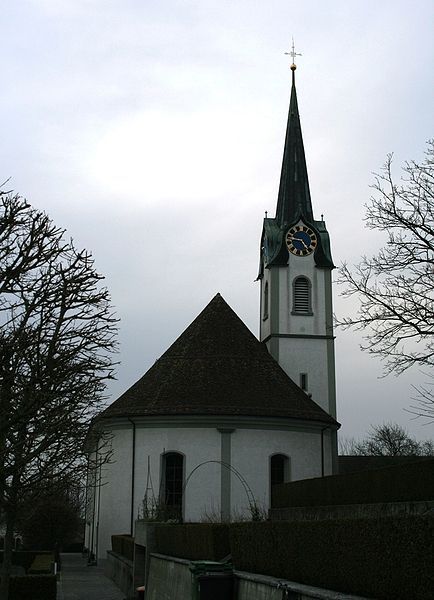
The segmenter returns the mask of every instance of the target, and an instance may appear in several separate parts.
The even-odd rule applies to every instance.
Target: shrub
[[[402,465],[372,470],[298,481],[278,485],[273,488],[273,508],[282,508],[306,506],[323,506],[332,505],[434,500],[434,459],[407,463]]]
[[[230,554],[229,537],[229,524],[203,523],[190,523],[188,524],[162,524],[156,526],[156,540],[157,552],[163,554],[191,560],[211,560],[218,561]]]
[[[52,570],[52,565],[55,559],[53,554],[43,554],[37,553],[28,571],[29,574],[50,574]]]
[[[53,553],[50,551],[14,551],[12,554],[12,564],[22,566],[27,573],[34,560],[37,555],[49,555],[53,561]],[[0,565],[3,561],[3,551],[0,551]]]
[[[57,588],[56,575],[27,575],[25,576],[11,576],[10,581],[9,600],[56,600]]]
[[[431,600],[434,581],[434,517],[407,516],[403,517],[392,517],[315,521],[244,523],[230,525],[230,541],[234,565],[239,570],[254,572],[342,592],[381,599],[408,600]]]

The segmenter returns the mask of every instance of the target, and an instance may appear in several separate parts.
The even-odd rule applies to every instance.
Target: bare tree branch
[[[111,307],[108,291],[102,284],[103,277],[96,272],[91,254],[85,250],[77,251],[71,240],[65,242],[64,231],[55,226],[45,214],[34,209],[21,197],[0,191],[0,512],[10,530],[20,516],[20,506],[48,482],[81,476],[85,463],[85,441],[91,419],[101,407],[107,380],[114,377],[113,354],[116,350],[117,320]],[[0,598],[7,598],[8,562],[5,555]]]
[[[340,453],[346,455],[371,456],[434,456],[434,444],[431,440],[418,441],[410,436],[406,430],[398,424],[389,422],[380,425],[372,426],[366,437],[361,440],[356,440],[352,438],[343,440],[340,444]]]
[[[428,143],[425,160],[421,163],[411,161],[404,163],[402,180],[395,185],[392,173],[392,155],[388,156],[382,171],[376,175],[372,188],[374,192],[367,207],[365,221],[368,228],[386,232],[387,244],[374,256],[364,256],[359,264],[353,267],[343,264],[340,270],[338,282],[344,286],[343,297],[356,296],[360,302],[357,314],[342,319],[338,325],[363,331],[366,342],[361,348],[383,360],[385,375],[394,372],[398,374],[415,365],[430,369],[434,366],[434,139]],[[427,389],[423,394],[426,400]]]

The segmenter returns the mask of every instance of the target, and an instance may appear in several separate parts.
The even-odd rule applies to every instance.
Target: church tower
[[[315,220],[312,207],[297,100],[295,81],[296,66],[292,63],[292,86],[279,190],[275,218],[264,218],[261,242],[260,267],[259,275],[261,291],[260,312],[260,340],[265,343],[270,353],[290,377],[296,383],[320,406],[335,419],[336,415],[335,371],[331,272],[334,267],[331,255],[329,237],[324,220]]]

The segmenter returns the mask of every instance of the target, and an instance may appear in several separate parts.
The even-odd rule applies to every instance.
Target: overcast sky
[[[388,152],[394,152],[397,177],[403,160],[422,158],[426,141],[433,136],[433,40],[434,4],[429,0],[331,0],[324,2],[309,0],[5,0],[2,4],[2,32],[0,38],[0,178],[36,207],[45,210],[75,241],[93,252],[98,270],[104,274],[120,319],[121,362],[116,383],[111,386],[112,400],[141,376],[218,291],[257,336],[259,320],[257,270],[260,232],[265,209],[274,215],[276,203],[290,90],[289,49],[293,34],[298,52],[297,89],[315,218],[323,214],[330,233],[335,264],[355,262],[363,253],[370,254],[381,245],[382,237],[363,228],[364,203],[369,199],[373,171],[380,169]],[[390,420],[400,423],[421,440],[434,435],[434,428],[414,419],[403,409],[411,404],[412,385],[424,378],[416,369],[400,377],[382,379],[379,361],[359,351],[360,338],[354,333],[336,332],[338,412],[342,436],[362,436],[371,425]],[[335,287],[334,304],[338,317],[353,309]]]

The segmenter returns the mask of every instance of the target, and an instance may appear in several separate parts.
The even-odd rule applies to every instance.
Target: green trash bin
[[[232,563],[224,563],[212,561],[191,561],[190,570],[192,574],[192,587],[193,591],[192,600],[232,600],[234,583],[233,568]]]

